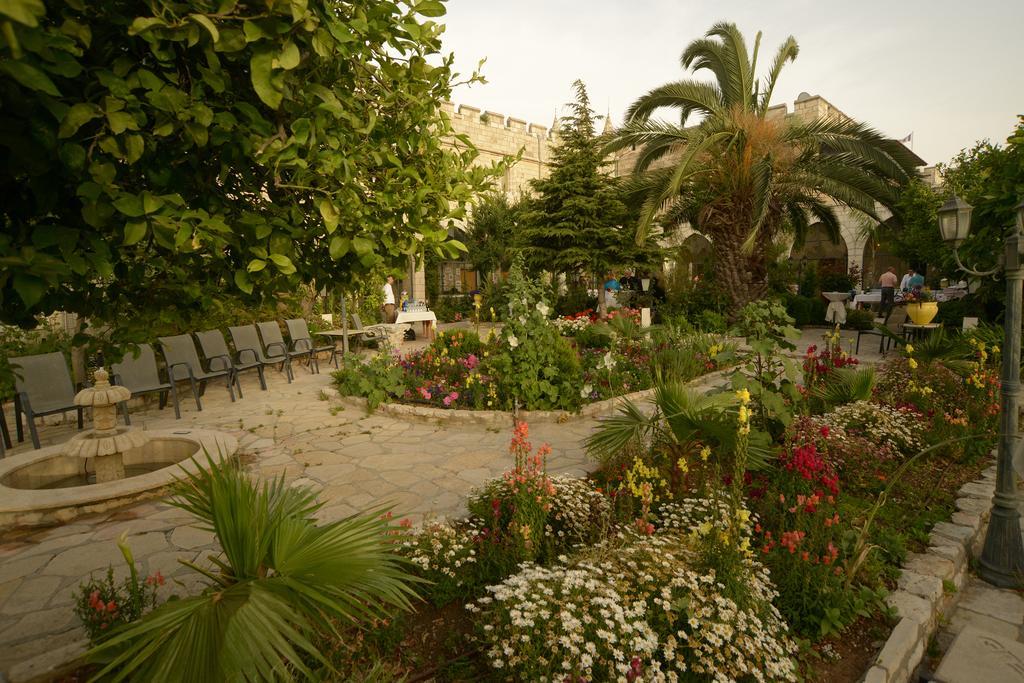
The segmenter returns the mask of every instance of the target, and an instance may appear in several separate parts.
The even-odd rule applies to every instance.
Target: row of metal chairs
[[[337,353],[335,344],[316,346],[304,319],[285,320],[290,340],[286,344],[277,321],[271,321],[228,327],[234,351],[230,349],[223,333],[218,329],[165,337],[157,339],[164,361],[166,381],[162,378],[153,345],[141,343],[136,354],[129,353],[120,361],[109,366],[112,382],[129,388],[133,397],[151,393],[159,393],[159,408],[165,407],[170,397],[178,419],[180,412],[176,383],[188,381],[198,410],[202,410],[201,397],[209,380],[223,379],[232,401],[243,395],[238,375],[243,371],[256,370],[262,390],[267,388],[263,367],[271,365],[283,370],[289,383],[293,380],[292,359],[305,360],[311,373],[319,373],[318,353],[330,352],[330,361],[337,367]],[[75,387],[70,374],[66,357],[61,351],[47,354],[9,358],[15,373],[15,397],[14,402],[17,440],[23,441],[23,414],[35,449],[41,447],[34,418],[72,410],[77,410],[79,430],[83,425],[82,409],[74,405]],[[12,445],[6,422],[0,409],[0,456]],[[126,424],[131,424],[127,405],[120,404]]]

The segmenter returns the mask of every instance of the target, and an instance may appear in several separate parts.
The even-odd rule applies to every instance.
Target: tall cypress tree
[[[604,162],[600,141],[595,132],[595,117],[584,83],[578,79],[574,84],[575,101],[569,104],[570,114],[562,118],[548,177],[530,182],[536,197],[529,203],[521,222],[520,241],[529,263],[533,268],[566,275],[571,281],[578,281],[587,273],[594,273],[598,278],[599,302],[604,310],[603,277],[615,266],[624,265],[634,247],[632,236],[620,227],[626,222],[626,208],[620,200],[614,179],[601,168]]]

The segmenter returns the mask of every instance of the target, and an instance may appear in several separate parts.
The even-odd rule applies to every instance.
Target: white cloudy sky
[[[944,161],[982,137],[1003,143],[1024,107],[1024,0],[744,0],[449,0],[444,49],[455,52],[458,69],[467,74],[484,56],[487,84],[456,90],[453,100],[548,126],[557,108],[571,97],[571,83],[579,77],[587,84],[595,108],[602,114],[610,108],[613,122],[619,123],[626,107],[643,91],[683,76],[677,60],[684,46],[720,19],[736,22],[752,46],[755,31],[763,31],[760,63],[766,67],[785,36],[794,35],[800,46],[800,55],[782,74],[774,101],[791,103],[801,91],[821,95],[850,116],[865,121],[897,139],[914,132],[914,150],[929,163]]]

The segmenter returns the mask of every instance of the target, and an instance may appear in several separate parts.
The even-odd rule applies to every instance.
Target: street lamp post
[[[1006,281],[1006,312],[1001,377],[1001,415],[997,462],[996,490],[990,519],[980,560],[979,576],[986,581],[999,587],[1018,588],[1024,581],[1024,539],[1022,539],[1014,460],[1021,447],[1022,438],[1019,427],[1022,296],[1024,288],[1024,200],[1016,208],[1016,224],[1004,240],[1004,253],[995,269],[980,271],[963,266],[957,250],[969,233],[972,207],[956,196],[944,203],[938,213],[940,230],[943,240],[951,244],[957,265],[961,270],[978,277],[986,277],[1002,271]]]

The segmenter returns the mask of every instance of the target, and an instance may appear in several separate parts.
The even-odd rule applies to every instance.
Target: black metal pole
[[[1006,241],[1005,273],[1007,294],[1001,384],[1001,416],[997,463],[996,489],[991,516],[980,560],[979,575],[986,581],[1002,588],[1017,588],[1024,585],[1024,541],[1021,534],[1019,503],[1017,492],[1017,474],[1014,467],[1014,456],[1020,447],[1021,437],[1019,428],[1021,337],[1022,313],[1022,286],[1024,282],[1024,265],[1021,261],[1020,248],[1024,236],[1018,229]]]

